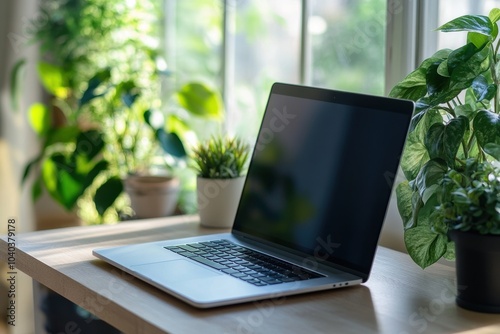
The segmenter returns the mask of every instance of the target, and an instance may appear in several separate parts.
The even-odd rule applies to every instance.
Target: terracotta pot
[[[201,226],[220,228],[227,228],[233,225],[243,186],[245,181],[245,176],[229,179],[210,179],[197,177],[197,201]]]
[[[473,232],[450,231],[450,237],[455,243],[457,286],[457,296],[456,301],[459,306],[474,311],[492,313],[500,313],[500,235],[483,235]]]
[[[142,175],[129,175],[124,182],[125,190],[129,196],[131,202],[131,206],[135,213],[137,218],[149,218],[162,217],[172,215],[175,211],[178,200],[180,186],[177,178],[164,176]]]

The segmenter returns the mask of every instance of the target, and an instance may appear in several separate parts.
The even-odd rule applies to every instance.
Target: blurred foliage
[[[313,15],[318,15],[324,19],[327,24],[325,32],[321,34],[312,36],[312,50],[313,67],[312,80],[313,84],[331,88],[361,92],[379,95],[384,95],[385,60],[386,0],[353,0],[351,1],[339,1],[317,2],[313,9]]]

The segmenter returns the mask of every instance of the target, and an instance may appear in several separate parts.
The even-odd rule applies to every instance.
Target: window
[[[272,0],[195,0],[189,1],[165,0],[166,24],[166,57],[174,75],[173,84],[179,84],[184,80],[200,79],[216,85],[222,92],[226,106],[225,129],[231,133],[236,133],[250,141],[255,139],[270,88],[274,81],[312,85],[342,90],[350,90],[380,95],[384,93],[386,10],[386,0]],[[202,138],[206,134],[207,124],[202,124],[205,133],[198,132]]]

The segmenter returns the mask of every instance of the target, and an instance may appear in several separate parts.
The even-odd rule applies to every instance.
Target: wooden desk
[[[338,333],[389,333],[393,334],[414,333],[500,333],[500,319],[498,315],[480,314],[458,308],[455,304],[454,270],[441,264],[424,271],[417,267],[408,256],[402,253],[379,247],[371,276],[367,283],[360,286],[225,307],[208,310],[198,310],[139,280],[93,257],[91,251],[96,248],[222,232],[218,230],[200,228],[195,216],[183,216],[172,218],[128,222],[115,225],[80,227],[29,233],[17,236],[16,264],[18,269],[70,300],[82,306],[125,333]],[[7,246],[5,237],[0,240],[0,260],[6,262]]]

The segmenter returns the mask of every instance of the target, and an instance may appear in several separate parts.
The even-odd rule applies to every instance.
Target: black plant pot
[[[457,288],[457,294],[456,303],[461,307],[474,311],[490,313],[500,313],[500,236],[496,235],[483,235],[473,232],[450,231],[450,237],[455,242],[456,262]]]

